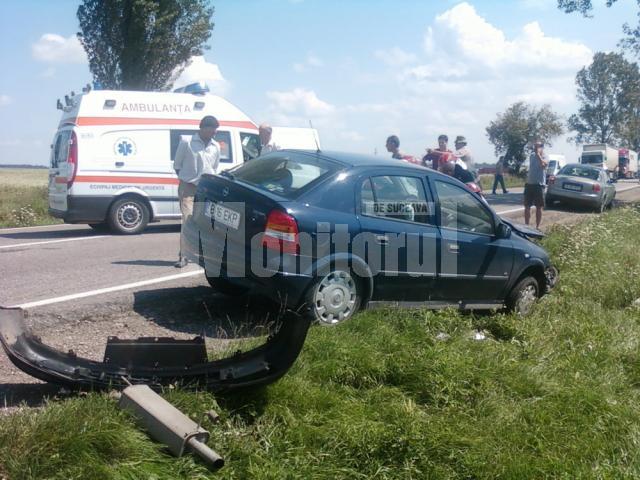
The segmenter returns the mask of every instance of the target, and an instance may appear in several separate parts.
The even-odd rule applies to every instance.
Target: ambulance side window
[[[59,163],[66,162],[68,154],[68,149],[69,147],[68,143],[70,138],[70,131],[66,130],[59,133],[55,141],[53,154],[51,158],[51,168],[58,168]]]
[[[230,132],[226,131],[222,131],[218,130],[215,136],[215,140],[219,143],[220,147],[220,163],[233,163],[232,157],[231,142],[231,137]]]
[[[245,162],[251,160],[255,158],[259,155],[259,150],[260,142],[258,134],[244,132],[240,132],[240,135],[243,152],[243,159]]]
[[[219,143],[221,152],[220,159],[220,163],[232,163],[232,156],[230,132],[218,130],[215,136],[215,140]],[[171,161],[173,162],[175,159],[176,152],[181,139],[188,141],[198,130],[181,130],[171,130],[170,135]]]

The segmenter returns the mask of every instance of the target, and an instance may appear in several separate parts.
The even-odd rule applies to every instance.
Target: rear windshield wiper
[[[228,178],[232,180],[235,180],[235,178],[234,174],[227,170],[220,172],[220,175]]]

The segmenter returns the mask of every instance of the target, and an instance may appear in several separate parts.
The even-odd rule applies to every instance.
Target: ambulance
[[[214,115],[221,124],[214,139],[222,146],[219,170],[229,169],[257,156],[259,141],[257,125],[238,108],[223,98],[195,89],[178,92],[151,92],[96,90],[86,89],[82,94],[66,96],[64,105],[59,100],[58,107],[63,113],[51,147],[48,194],[50,214],[69,223],[87,224],[96,229],[111,229],[114,233],[127,234],[141,233],[149,222],[181,218],[178,200],[178,180],[173,169],[174,156],[181,139],[187,139],[198,131],[199,121],[206,115]],[[313,149],[319,148],[317,134],[314,130],[306,136],[293,135],[297,140],[296,148]],[[287,136],[288,129],[284,128],[282,135]]]

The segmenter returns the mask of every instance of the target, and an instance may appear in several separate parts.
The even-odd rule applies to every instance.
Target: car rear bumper
[[[185,238],[185,257],[204,268],[206,277],[220,278],[235,285],[245,287],[289,308],[298,308],[303,301],[305,293],[313,281],[314,276],[305,269],[304,274],[300,272],[300,256],[271,252],[265,259],[263,248],[253,249],[231,242],[219,235],[212,235],[210,231],[203,231],[191,217],[182,227]]]
[[[114,197],[98,197],[90,196],[80,197],[71,195],[67,197],[67,210],[63,211],[49,208],[49,213],[52,217],[63,219],[65,223],[101,223],[105,221],[109,207]]]
[[[580,203],[590,205],[596,205],[600,203],[602,199],[601,193],[593,193],[575,192],[560,188],[556,188],[552,189],[547,189],[546,198],[549,199],[565,201],[578,204]]]

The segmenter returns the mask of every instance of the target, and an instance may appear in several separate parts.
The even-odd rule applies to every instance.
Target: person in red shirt
[[[427,149],[427,154],[422,159],[422,165],[428,167],[438,170],[441,165],[451,160],[453,153],[447,148],[448,136],[443,134],[438,137],[438,149]]]

